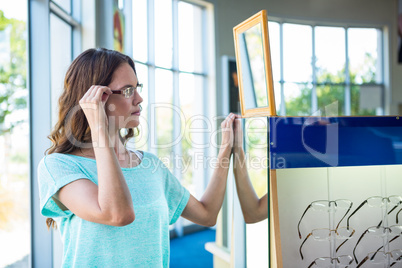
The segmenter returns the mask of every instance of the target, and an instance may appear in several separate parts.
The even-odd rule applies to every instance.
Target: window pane
[[[276,110],[278,115],[281,115],[280,110],[282,98],[281,97],[281,84],[278,82],[274,82],[274,90],[275,102]]]
[[[137,78],[139,83],[143,83],[143,88],[140,94],[143,99],[143,101],[141,104],[142,109],[140,119],[140,124],[138,127],[138,131],[135,131],[135,137],[129,141],[128,146],[137,150],[148,151],[149,130],[150,124],[149,126],[148,106],[149,102],[148,97],[148,87],[147,83],[148,79],[148,70],[147,66],[142,64],[136,63],[136,68]]]
[[[206,42],[202,37],[203,30],[202,29],[202,15],[203,13],[201,8],[197,6],[187,3],[183,2],[179,2],[178,6],[179,10],[178,26],[179,28],[179,66],[180,70],[194,72],[203,73],[202,62],[203,56],[202,49],[202,44]]]
[[[313,85],[309,84],[284,83],[284,92],[286,104],[286,116],[296,116],[311,115],[311,100],[312,86]]]
[[[372,85],[361,86],[357,85],[353,85],[351,88],[351,115],[381,115],[382,111],[381,109],[383,105],[382,104],[382,94],[383,88],[382,86]]]
[[[172,68],[172,55],[173,51],[172,38],[172,2],[165,0],[155,0],[155,65],[167,68]]]
[[[158,152],[158,156],[169,168],[173,168],[173,164],[170,160],[170,155],[173,150],[173,114],[174,110],[173,101],[173,79],[172,72],[170,71],[160,69],[156,69],[155,76],[156,85],[155,92],[155,100],[154,109],[156,124],[156,137],[157,141],[152,143],[156,144]]]
[[[29,267],[31,241],[30,224],[30,206],[29,159],[29,112],[27,106],[28,99],[27,78],[27,1],[18,0],[16,1],[2,1],[0,9],[0,115],[0,267]]]
[[[348,37],[349,67],[351,83],[355,83],[359,84],[364,83],[376,83],[374,82],[383,83],[378,60],[378,43],[381,37],[381,32],[376,29],[369,29],[353,28],[348,30]]]
[[[298,25],[294,24],[283,24],[283,53],[284,61],[283,65],[284,71],[284,80],[288,82],[312,82],[312,67],[311,63],[312,59],[312,30],[311,26]]]
[[[273,22],[268,22],[269,30],[269,37],[271,61],[273,76],[274,81],[280,81],[280,63],[281,65],[280,58],[280,28],[279,23]]]
[[[315,27],[315,44],[316,58],[316,74],[318,83],[330,82],[335,83],[341,83],[345,81],[345,32],[344,28],[336,27]]]
[[[52,100],[51,104],[52,108],[52,123],[53,127],[57,122],[58,118],[58,99],[62,92],[64,79],[67,69],[71,62],[72,58],[72,46],[71,48],[72,40],[71,38],[72,34],[72,29],[70,25],[66,23],[55,15],[51,13],[50,16],[50,33],[51,41],[50,39],[51,55],[50,57],[51,61],[51,96]]]
[[[183,114],[181,121],[181,126],[184,136],[181,141],[183,161],[186,165],[182,170],[183,170],[182,184],[195,196],[204,190],[203,177],[203,170],[199,169],[195,174],[194,169],[203,165],[195,165],[194,160],[197,159],[201,159],[197,155],[202,157],[204,152],[203,147],[203,142],[205,134],[201,130],[206,128],[206,123],[202,116],[203,112],[202,90],[203,82],[203,77],[189,74],[180,74],[180,109]]]
[[[63,9],[68,13],[71,13],[71,0],[53,0],[51,1],[57,4],[57,5]]]
[[[148,39],[147,34],[148,30],[147,15],[147,0],[134,0],[132,5],[133,27],[133,55],[134,59],[143,62],[147,62],[147,57],[148,49],[147,51],[148,43]]]
[[[318,108],[323,111],[325,111],[325,108],[331,105],[329,111],[327,108],[327,114],[330,110],[331,111],[336,113],[336,108],[337,106],[337,114],[334,115],[344,115],[345,107],[344,109],[345,101],[344,103],[345,95],[345,87],[340,85],[324,85],[320,86],[317,86],[317,91],[316,89],[317,94]],[[335,108],[332,106],[333,105],[335,105]],[[333,115],[335,114],[330,114]]]

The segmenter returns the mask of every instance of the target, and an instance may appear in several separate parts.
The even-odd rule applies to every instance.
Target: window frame
[[[55,234],[55,230],[48,231],[46,227],[45,220],[39,210],[40,205],[39,192],[37,177],[37,166],[44,155],[44,151],[49,148],[50,142],[44,139],[51,131],[52,126],[51,121],[52,112],[51,103],[51,69],[50,50],[51,46],[50,23],[50,15],[53,14],[72,27],[71,38],[71,48],[73,58],[81,52],[81,35],[82,31],[81,22],[81,8],[82,0],[71,0],[71,14],[65,11],[56,4],[49,0],[37,0],[28,2],[28,75],[27,80],[29,96],[29,111],[30,117],[29,121],[30,129],[30,170],[29,174],[30,188],[30,204],[31,244],[30,267],[49,267],[60,266],[62,259],[61,251],[62,247],[60,236]]]

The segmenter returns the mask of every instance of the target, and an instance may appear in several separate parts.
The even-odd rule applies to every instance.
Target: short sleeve
[[[176,177],[171,173],[167,167],[164,167],[166,176],[165,187],[165,196],[167,200],[169,212],[169,224],[174,224],[182,213],[188,202],[190,195],[187,189],[183,187]]]
[[[87,177],[81,169],[78,164],[70,160],[66,157],[60,156],[62,154],[52,154],[44,157],[40,162],[38,166],[38,180],[39,188],[40,206],[41,214],[44,216],[53,218],[60,217],[68,217],[72,215],[72,211],[68,210],[63,211],[55,202],[52,197],[58,190],[69,183],[79,179],[85,179]]]

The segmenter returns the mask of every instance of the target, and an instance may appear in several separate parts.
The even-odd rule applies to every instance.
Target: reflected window
[[[383,98],[384,92],[383,63],[382,59],[383,51],[382,45],[383,32],[376,28],[369,28],[315,26],[270,21],[269,25],[272,62],[275,86],[275,95],[278,114],[290,116],[303,115],[311,115],[324,108],[328,105],[338,104],[338,115],[384,115],[384,103]]]

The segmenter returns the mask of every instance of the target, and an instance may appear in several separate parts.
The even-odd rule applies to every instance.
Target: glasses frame
[[[339,258],[344,257],[349,257],[351,259],[347,266],[346,267],[348,267],[348,265],[352,264],[353,262],[353,257],[349,255],[342,255],[334,258],[328,257],[320,257],[323,258],[331,259],[331,265],[335,259],[340,265],[340,263]],[[321,258],[317,258],[307,267],[310,268],[315,264],[318,266],[319,265],[315,262]]]
[[[345,199],[338,199],[333,201],[325,200],[318,200],[310,203],[305,210],[302,215],[298,223],[298,230],[299,238],[302,239],[302,236],[300,230],[300,225],[302,220],[309,209],[313,207],[313,203],[320,202],[328,202],[328,207],[330,207],[330,204],[333,203],[337,206],[337,202],[346,200],[346,201],[350,202],[350,203],[349,207],[344,215],[338,223],[335,229],[338,229],[340,224],[345,217],[349,212],[351,209],[353,205],[353,203],[351,200]]]
[[[372,226],[368,228],[367,228],[360,237],[357,242],[353,250],[353,255],[354,259],[356,262],[357,265],[358,263],[357,258],[355,252],[358,245],[363,238],[369,231],[370,228],[381,228],[378,226]],[[391,227],[398,226],[400,227],[402,225],[391,225],[393,226],[385,227],[381,227],[385,230],[390,230],[390,234],[391,232],[392,234]],[[398,234],[387,243],[390,243],[395,240],[402,235],[402,233],[400,234]],[[377,249],[378,250],[374,252],[374,257],[383,247],[382,245],[381,247]]]
[[[143,84],[138,82],[136,86],[127,87],[122,89],[116,90],[112,90],[112,94],[124,94],[125,99],[126,98],[129,98],[135,94],[135,91],[137,91],[137,93],[141,93],[142,92]],[[132,92],[134,93],[130,94],[129,93],[129,92],[132,88],[133,89]]]
[[[337,228],[333,230],[331,230],[327,228],[313,229],[306,237],[303,241],[299,249],[299,251],[302,261],[304,258],[304,257],[302,253],[302,248],[303,246],[306,242],[310,236],[312,236],[314,231],[317,230],[328,230],[330,234],[333,232],[334,232],[339,235],[338,230],[342,228],[346,229],[349,230],[351,229],[352,231],[348,238],[339,238],[341,239],[345,239],[345,241],[336,249],[336,253],[342,245],[349,239],[354,235],[355,231],[353,228],[341,227],[341,228]]]
[[[359,205],[351,214],[347,219],[347,227],[349,227],[350,218],[359,210],[366,204],[367,204],[369,199],[374,198],[381,198],[383,201],[386,200],[389,202],[387,203],[391,203],[390,198],[395,196],[397,195],[391,195],[393,196],[386,197],[376,196],[370,197],[368,198]],[[398,205],[394,206],[388,213],[388,215],[394,211],[398,206],[402,204],[402,201],[400,201]],[[381,227],[382,221],[377,225]],[[397,197],[402,197],[400,196],[399,196]]]
[[[388,254],[392,256],[392,253],[397,251],[401,251],[401,249],[397,249],[393,250],[389,252],[380,251],[372,252],[368,254],[367,255],[356,267],[357,268],[361,267],[366,261],[370,259],[370,254],[373,254],[372,258],[374,258],[374,256],[378,253],[382,252],[385,256],[385,254],[389,255]],[[397,261],[395,261],[390,265],[390,267],[396,264],[397,262]],[[401,260],[400,258],[402,257],[402,256],[398,258],[398,261]]]

